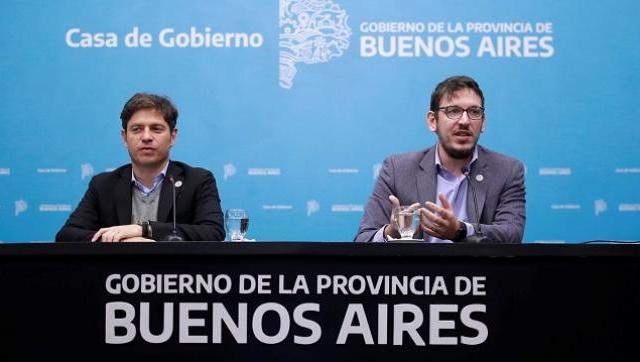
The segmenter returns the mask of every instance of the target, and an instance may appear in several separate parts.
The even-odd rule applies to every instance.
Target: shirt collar
[[[162,171],[158,175],[154,177],[153,181],[153,185],[150,189],[143,184],[139,182],[136,178],[132,167],[131,177],[131,181],[134,186],[147,195],[154,191],[166,175],[170,161],[166,163],[166,164]]]

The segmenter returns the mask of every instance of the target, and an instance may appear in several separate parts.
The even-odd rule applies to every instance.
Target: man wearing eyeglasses
[[[428,242],[463,242],[520,243],[523,237],[525,221],[525,198],[524,167],[521,162],[478,145],[478,141],[486,125],[484,94],[476,81],[466,76],[453,76],[438,84],[431,96],[430,109],[426,117],[428,128],[437,135],[438,141],[436,145],[421,151],[391,156],[385,159],[362,219],[355,240],[359,242],[381,242],[400,238],[398,226],[391,216],[393,208],[402,205],[411,205],[420,222],[413,237]]]

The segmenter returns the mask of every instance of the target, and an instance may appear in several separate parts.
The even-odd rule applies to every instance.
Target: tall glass
[[[419,224],[419,214],[417,210],[419,206],[413,205],[409,206],[398,206],[393,208],[392,213],[392,220],[394,224],[399,232],[402,239],[413,239],[413,237]]]
[[[228,236],[231,241],[240,241],[244,240],[249,226],[249,215],[245,210],[241,209],[228,209],[225,213],[225,221],[226,231]]]

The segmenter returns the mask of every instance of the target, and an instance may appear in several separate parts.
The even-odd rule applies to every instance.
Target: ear
[[[435,113],[431,111],[428,111],[426,115],[426,120],[427,126],[431,132],[436,132],[437,130],[437,119]]]
[[[123,128],[121,131],[121,135],[124,147],[127,148],[128,148],[126,137],[126,132]]]
[[[174,146],[177,138],[178,130],[179,129],[175,128],[171,131],[171,135],[170,146]]]
[[[483,118],[482,126],[480,132],[483,133],[485,131],[486,127],[486,116],[484,120]]]

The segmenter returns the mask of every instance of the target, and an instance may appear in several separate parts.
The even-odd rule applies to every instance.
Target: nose
[[[141,134],[141,137],[142,141],[151,141],[152,139],[152,133],[150,129],[151,128],[146,127]]]
[[[470,123],[470,119],[468,115],[467,110],[464,110],[463,113],[458,121],[458,123],[464,124],[468,124]]]

